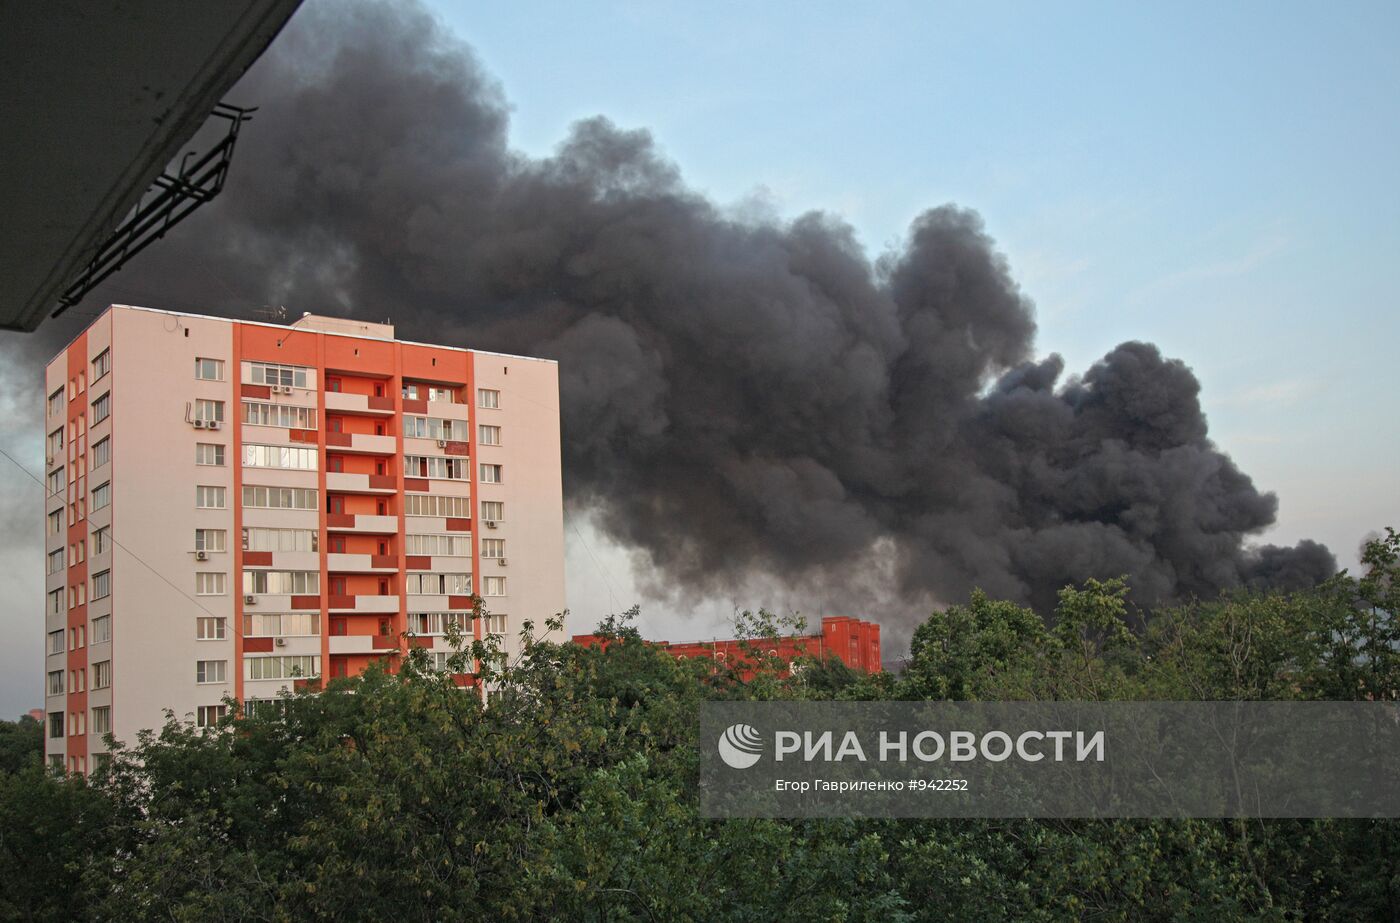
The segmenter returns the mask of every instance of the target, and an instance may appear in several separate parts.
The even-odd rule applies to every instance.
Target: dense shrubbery
[[[1120,580],[1064,590],[1049,624],[1025,609],[976,594],[967,604],[936,613],[916,631],[908,669],[900,676],[859,677],[837,664],[814,664],[796,676],[774,669],[746,683],[643,645],[623,618],[602,627],[615,640],[604,649],[558,645],[528,637],[520,662],[501,666],[504,694],[488,708],[419,665],[333,683],[325,693],[289,698],[283,716],[250,715],[231,732],[204,732],[176,722],[117,756],[110,772],[89,782],[45,776],[36,760],[12,762],[0,778],[0,915],[24,919],[452,919],[723,920],[1394,919],[1400,904],[1400,825],[1389,821],[1228,822],[838,821],[706,821],[696,816],[696,710],[704,698],[1201,699],[1394,699],[1400,686],[1398,540],[1393,533],[1368,547],[1365,578],[1339,577],[1312,591],[1287,595],[1234,595],[1153,614],[1144,625],[1128,608]]]

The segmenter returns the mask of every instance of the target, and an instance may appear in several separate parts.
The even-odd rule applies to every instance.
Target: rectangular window
[[[318,531],[309,529],[285,529],[244,527],[242,543],[244,550],[251,551],[289,552],[293,551],[318,552]]]
[[[409,573],[406,577],[406,593],[410,595],[466,595],[471,593],[472,575],[461,573]]]
[[[49,736],[51,739],[56,738],[62,738],[64,735],[64,714],[61,712],[51,712],[48,716]],[[50,757],[51,763],[56,757],[59,761],[59,768],[61,768],[61,756],[56,754]]]
[[[111,732],[110,711],[110,706],[98,706],[91,709],[91,732],[97,734],[105,734]]]
[[[63,413],[64,405],[64,388],[60,387],[48,397],[48,415],[51,417],[59,416]]]
[[[427,391],[427,400],[431,402],[456,403],[456,391],[452,388],[428,386]]]
[[[484,579],[483,595],[490,597],[506,596],[506,578],[501,576],[489,576]]]
[[[479,427],[479,440],[480,445],[497,446],[501,444],[501,430],[500,426],[481,424]]]
[[[226,681],[227,660],[201,660],[196,663],[196,681],[200,684],[222,683]]]
[[[196,464],[203,466],[223,466],[225,462],[225,445],[215,444],[197,443],[196,448]]]
[[[94,383],[109,373],[111,366],[111,360],[110,349],[106,349],[92,361],[92,380]]]
[[[106,553],[110,550],[110,527],[102,527],[94,531],[92,537],[92,553],[94,556]]]
[[[244,400],[242,404],[242,423],[250,425],[302,429],[316,429],[317,409],[308,407],[252,401]]]
[[[250,680],[262,680],[312,677],[320,675],[320,657],[311,655],[294,656],[270,656],[245,658],[246,678]]]
[[[504,503],[501,501],[481,501],[481,518],[487,522],[498,522],[504,520]]]
[[[311,447],[300,447],[253,444],[246,444],[243,448],[243,463],[245,467],[275,468],[313,471],[317,469],[317,461],[318,449]]]
[[[432,612],[434,613],[409,613],[408,618],[408,629],[411,633],[419,635],[443,635],[449,627],[454,626],[465,630],[465,622],[470,616],[456,613]]]
[[[111,635],[111,616],[101,616],[92,620],[92,636],[91,640],[93,644],[104,643],[110,641]]]
[[[405,477],[463,480],[469,478],[469,463],[467,459],[436,456],[423,456],[405,455]]]
[[[90,508],[93,512],[106,507],[110,504],[110,483],[105,483],[93,488]]]
[[[61,458],[64,445],[64,437],[65,431],[64,427],[60,427],[48,435],[46,446],[46,453],[49,457],[49,466],[52,466],[53,462]]]
[[[461,518],[470,518],[472,513],[470,499],[466,497],[447,496],[424,494],[405,494],[405,516]]]
[[[51,575],[62,571],[65,566],[64,550],[61,548],[50,552],[47,557],[47,574]]]
[[[480,464],[480,481],[483,483],[502,483],[502,470],[503,466],[499,464]]]
[[[481,558],[500,559],[505,558],[505,541],[502,539],[482,539],[481,544]]]
[[[214,422],[222,423],[224,419],[224,401],[197,399],[194,403],[194,419],[205,423]]]
[[[196,727],[216,727],[225,717],[227,713],[227,705],[211,705],[197,706],[196,713]]]
[[[94,444],[92,448],[92,457],[91,468],[95,469],[109,463],[111,446],[110,443],[110,437],[106,437]]]
[[[64,633],[62,628],[48,633],[48,654],[60,654],[64,652]]]
[[[287,509],[318,510],[316,489],[243,486],[243,504],[245,508]]]
[[[443,440],[463,440],[467,437],[464,421],[414,416],[404,416],[404,436],[411,438],[425,438]]]
[[[504,636],[507,632],[507,616],[503,614],[488,614],[485,618],[485,628],[487,634],[491,635]]]
[[[103,422],[110,414],[110,392],[92,402],[92,421],[93,425]]]
[[[221,486],[202,486],[196,486],[196,507],[202,509],[225,509],[225,488]]]
[[[48,496],[62,495],[67,485],[66,474],[64,467],[60,467],[47,476],[47,484]]]
[[[493,389],[480,388],[478,391],[478,406],[485,409],[499,409],[499,401],[500,391]]]
[[[111,578],[110,571],[103,571],[92,576],[92,588],[91,597],[94,601],[100,599],[110,596],[111,588]]]
[[[406,555],[414,555],[471,556],[471,537],[463,532],[454,534],[409,534],[405,536]]]
[[[304,367],[258,362],[249,362],[248,366],[249,382],[253,384],[286,387],[308,388],[308,368]]]
[[[195,378],[199,380],[218,381],[224,380],[224,361],[210,358],[195,358]]]
[[[65,527],[63,511],[62,509],[51,511],[46,518],[48,523],[47,530],[47,535],[57,535],[61,533]]]
[[[196,621],[196,634],[197,640],[224,640],[226,636],[226,619],[222,617],[198,617]]]
[[[243,574],[243,593],[250,594],[300,595],[315,594],[319,592],[319,571],[281,571],[245,570]]]
[[[63,694],[64,690],[64,671],[58,670],[48,672],[48,683],[47,687],[49,695]]]
[[[49,592],[48,599],[47,611],[50,616],[60,615],[64,610],[64,590],[60,588]]]
[[[226,531],[219,529],[195,529],[194,545],[195,551],[214,552],[224,552],[226,548]]]
[[[319,634],[318,622],[319,618],[317,613],[260,613],[244,615],[244,636],[249,637],[314,636]]]
[[[196,580],[196,595],[210,596],[226,594],[227,574],[222,572],[197,572],[195,576]]]
[[[93,690],[108,688],[111,684],[112,675],[110,659],[93,664],[92,686]]]

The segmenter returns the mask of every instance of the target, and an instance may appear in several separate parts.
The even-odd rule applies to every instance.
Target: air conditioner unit
[[[443,439],[439,439],[437,442],[437,446],[441,448],[445,448],[447,444],[447,441]]]
[[[497,528],[497,522],[490,520],[486,520],[484,524],[489,529],[493,529]]]
[[[47,466],[52,466],[54,462],[54,456],[50,455],[46,459]]]
[[[204,429],[206,425],[205,421],[201,419],[195,419],[193,422],[194,427],[197,429]]]
[[[280,647],[286,646],[286,639],[282,637],[276,637],[274,641],[275,646]]]
[[[221,427],[221,422],[214,420],[212,420],[207,422],[207,428],[211,430],[219,430]]]
[[[293,390],[292,386],[283,385],[280,389],[281,393],[290,395]]]
[[[198,561],[203,561],[207,560],[207,552],[202,550],[195,551],[195,559]]]
[[[508,562],[506,558],[503,557],[499,559],[499,565],[503,567],[507,566]]]
[[[252,594],[245,594],[244,599],[245,605],[252,605],[256,604],[257,596]]]

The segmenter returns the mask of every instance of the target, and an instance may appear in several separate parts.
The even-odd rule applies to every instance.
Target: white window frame
[[[196,683],[204,685],[227,683],[227,660],[198,660],[196,664]]]
[[[478,407],[484,409],[500,409],[500,393],[499,389],[478,388]]]
[[[196,357],[194,376],[196,380],[221,382],[225,380],[224,376],[225,360],[206,357]],[[212,375],[205,373],[212,371]]]
[[[196,509],[226,509],[226,488],[218,485],[196,485]]]
[[[227,572],[206,572],[202,571],[195,574],[196,596],[222,596],[227,595]]]

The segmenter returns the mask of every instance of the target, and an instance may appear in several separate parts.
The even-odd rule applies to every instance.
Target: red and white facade
[[[221,716],[225,696],[255,706],[310,678],[354,675],[378,658],[394,663],[413,645],[445,658],[444,627],[456,619],[468,636],[500,634],[511,651],[521,619],[543,620],[565,608],[557,364],[551,361],[398,341],[391,326],[308,315],[288,327],[112,305],[47,366],[45,737],[50,764],[85,773],[101,755],[105,732],[132,743],[139,729],[161,727],[166,709],[206,724]],[[471,620],[471,594],[482,595],[487,617]]]

